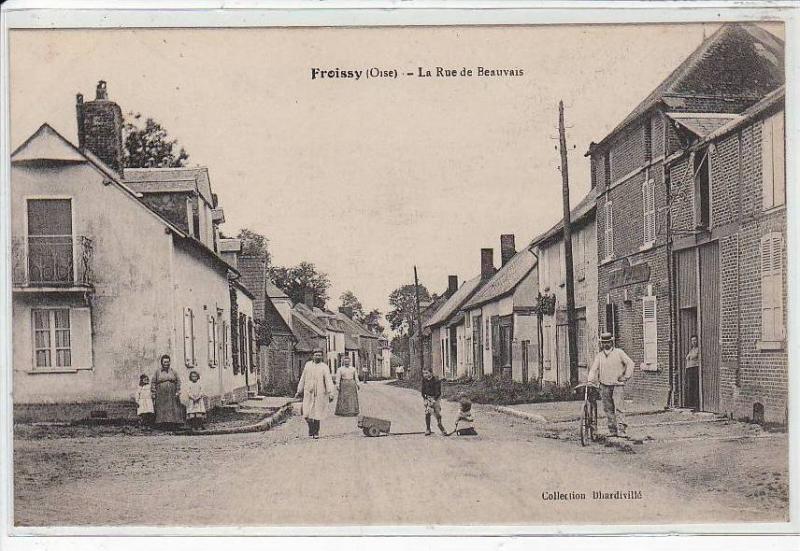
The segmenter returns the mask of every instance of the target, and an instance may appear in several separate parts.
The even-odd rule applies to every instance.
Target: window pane
[[[43,310],[33,310],[34,324],[34,328],[38,330],[39,329],[49,329],[49,316],[47,311]]]
[[[35,333],[35,349],[50,349],[50,331],[40,331],[36,330]]]
[[[54,310],[55,326],[56,329],[70,329],[70,318],[68,309],[57,309],[59,310]]]
[[[36,352],[36,367],[50,367],[51,363],[50,362],[50,354],[49,350],[41,350]]]
[[[71,353],[69,349],[64,350],[58,350],[56,353],[56,365],[59,367],[71,367]]]
[[[69,348],[71,343],[70,334],[70,330],[58,330],[55,332],[56,338],[56,348]]]
[[[72,231],[71,200],[67,199],[48,199],[38,200],[28,200],[28,235],[70,235]]]

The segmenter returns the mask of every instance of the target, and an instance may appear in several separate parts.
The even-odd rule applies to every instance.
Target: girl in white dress
[[[140,422],[143,426],[151,426],[154,421],[155,413],[149,376],[142,374],[139,380],[139,387],[136,400],[137,402],[137,415],[139,416]]]
[[[204,426],[206,417],[205,398],[202,387],[199,381],[201,375],[196,371],[191,371],[189,375],[190,382],[187,387],[188,402],[186,407],[187,421],[191,428],[196,429]]]

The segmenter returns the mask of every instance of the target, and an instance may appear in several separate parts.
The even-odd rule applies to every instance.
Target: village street
[[[381,525],[402,523],[420,525],[583,523],[635,523],[780,520],[781,513],[734,492],[724,493],[686,482],[686,472],[653,469],[639,461],[639,454],[624,453],[596,444],[583,449],[578,442],[542,438],[534,424],[479,406],[474,407],[479,437],[423,437],[424,421],[418,392],[373,381],[361,388],[362,413],[392,419],[392,432],[418,433],[367,439],[356,426],[356,419],[331,417],[323,423],[320,440],[307,439],[305,422],[297,415],[268,432],[222,436],[111,436],[87,438],[23,439],[15,440],[15,518],[18,525],[256,525],[336,524]],[[592,500],[592,491],[641,491],[641,500]],[[554,492],[586,494],[586,500],[547,500]],[[454,403],[442,401],[446,425],[450,426],[457,410]]]

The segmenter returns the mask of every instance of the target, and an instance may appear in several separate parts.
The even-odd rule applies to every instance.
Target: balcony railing
[[[93,245],[92,240],[84,236],[64,235],[37,236],[22,238],[15,238],[12,242],[12,278],[14,287],[28,287],[32,288],[49,287],[88,287],[93,284],[92,267]]]

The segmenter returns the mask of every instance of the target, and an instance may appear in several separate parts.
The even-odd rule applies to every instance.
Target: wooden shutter
[[[605,204],[605,224],[604,239],[605,257],[610,259],[613,255],[613,209],[612,204],[610,201]]]
[[[223,320],[221,330],[221,359],[223,368],[227,368],[229,365],[229,356],[228,352],[229,334],[229,330],[227,321]]]
[[[772,117],[773,122],[772,131],[772,145],[773,185],[774,203],[776,206],[785,204],[785,150],[784,127],[784,112],[782,111]]]
[[[775,232],[765,235],[761,240],[761,276],[762,298],[762,341],[778,341],[784,338],[782,302],[782,257],[783,239],[781,233]]]
[[[216,367],[217,361],[216,323],[216,321],[213,315],[207,315],[207,339],[208,363],[210,367]]]
[[[194,365],[193,342],[194,338],[193,333],[193,311],[188,307],[184,309],[183,325],[184,337],[184,355],[185,365],[189,367]]]
[[[775,200],[773,186],[773,127],[772,118],[766,118],[762,124],[762,191],[763,209],[768,209],[774,206]]]
[[[658,368],[657,363],[657,300],[655,296],[646,296],[642,298],[643,304],[643,331],[644,353],[644,360],[642,368],[649,370],[655,370]]]
[[[70,333],[71,345],[72,367],[77,368],[93,368],[93,363],[91,313],[91,308],[70,308]]]
[[[257,363],[258,353],[257,355],[258,348],[256,343],[255,334],[254,324],[252,319],[248,319],[248,328],[250,351],[250,371],[254,373]]]
[[[651,179],[647,179],[642,186],[643,211],[644,217],[643,223],[644,239],[644,243],[648,244],[655,241],[655,216],[654,193],[654,181]]]

